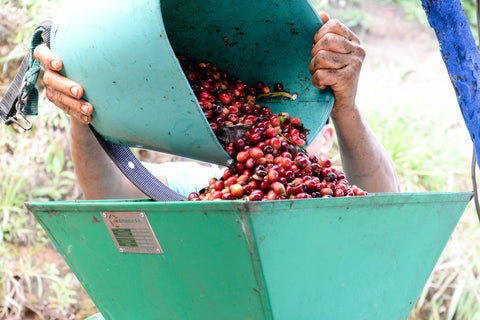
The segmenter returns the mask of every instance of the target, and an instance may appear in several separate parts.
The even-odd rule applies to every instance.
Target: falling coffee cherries
[[[189,201],[212,200],[247,200],[252,201],[359,196],[366,196],[367,192],[354,185],[349,185],[343,172],[332,167],[330,159],[321,159],[313,155],[309,155],[305,149],[308,132],[298,117],[293,117],[286,111],[274,115],[271,110],[256,101],[263,96],[283,95],[293,97],[284,92],[283,84],[277,83],[273,85],[273,92],[263,82],[259,82],[252,88],[228,73],[220,70],[209,62],[195,62],[179,55],[179,62],[195,94],[207,120],[214,132],[227,126],[236,126],[249,129],[238,139],[223,145],[224,149],[234,161],[234,165],[224,171],[222,177],[210,179],[208,186],[199,193],[193,192],[187,197]]]

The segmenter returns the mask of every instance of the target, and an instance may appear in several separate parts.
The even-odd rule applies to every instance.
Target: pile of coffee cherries
[[[178,58],[184,72],[213,131],[216,132],[225,126],[248,125],[248,131],[240,138],[223,146],[225,150],[234,160],[234,164],[225,170],[221,178],[211,178],[207,187],[198,193],[193,191],[188,197],[189,201],[212,200],[247,200],[251,201],[358,196],[366,196],[367,192],[354,185],[349,185],[343,172],[332,167],[330,159],[320,159],[314,155],[309,155],[305,149],[308,131],[297,117],[291,117],[288,111],[273,115],[272,110],[256,102],[263,96],[283,95],[293,98],[285,92],[281,83],[275,83],[273,92],[263,82],[258,82],[256,86],[250,87],[227,72],[219,70],[209,62],[194,62],[181,55]]]

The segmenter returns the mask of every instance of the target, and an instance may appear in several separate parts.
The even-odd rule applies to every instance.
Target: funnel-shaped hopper
[[[43,227],[106,319],[264,319],[287,320],[294,319],[365,320],[406,319],[414,305],[473,193],[450,193],[383,194],[361,197],[259,202],[196,202],[102,201],[29,203],[28,207]],[[135,253],[126,251],[150,251],[155,253]]]
[[[51,44],[53,51],[62,58],[67,76],[85,87],[85,97],[95,108],[92,125],[104,138],[121,145],[146,148],[204,161],[227,165],[229,157],[215,137],[174,54],[183,54],[192,59],[207,61],[236,76],[245,83],[253,87],[260,80],[271,86],[278,82],[283,83],[286,91],[299,96],[295,101],[280,99],[262,100],[262,104],[276,112],[287,111],[300,118],[314,137],[324,125],[333,105],[333,95],[330,90],[319,90],[313,87],[309,70],[313,38],[323,23],[308,1],[268,0],[258,1],[168,0],[88,0],[84,1],[65,1],[52,28]]]

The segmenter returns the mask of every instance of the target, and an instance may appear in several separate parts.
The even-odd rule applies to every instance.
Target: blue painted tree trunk
[[[452,83],[456,93],[458,102],[466,125],[474,144],[477,157],[477,163],[479,163],[480,151],[480,83],[480,56],[465,14],[461,5],[460,0],[422,0],[422,5],[425,11],[430,25],[435,31],[440,47],[443,60],[446,66]]]

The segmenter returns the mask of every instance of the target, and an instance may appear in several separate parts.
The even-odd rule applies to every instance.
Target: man
[[[399,186],[394,166],[388,154],[363,119],[355,101],[358,79],[365,53],[357,36],[343,24],[336,20],[330,19],[326,12],[319,14],[325,23],[315,35],[310,70],[313,86],[322,89],[330,85],[335,97],[335,101],[331,115],[337,136],[343,168],[350,184],[355,184],[369,192],[399,192]],[[48,99],[72,117],[71,130],[72,155],[76,174],[86,199],[141,198],[146,197],[115,167],[96,140],[87,125],[91,120],[93,105],[81,99],[84,90],[80,85],[57,74],[62,68],[62,61],[43,44],[35,49],[35,58],[48,67],[44,76]],[[200,179],[201,186],[208,184],[209,177],[213,177],[215,170],[209,169],[201,170],[204,176],[194,167],[198,164],[186,163],[168,164],[146,164],[147,168],[163,182],[173,189],[184,193],[196,190],[181,188],[185,181],[194,178]],[[308,149],[309,154],[325,155],[332,146],[333,128],[327,124]],[[187,188],[191,188],[194,184],[189,183]],[[193,168],[191,175],[187,171]]]

